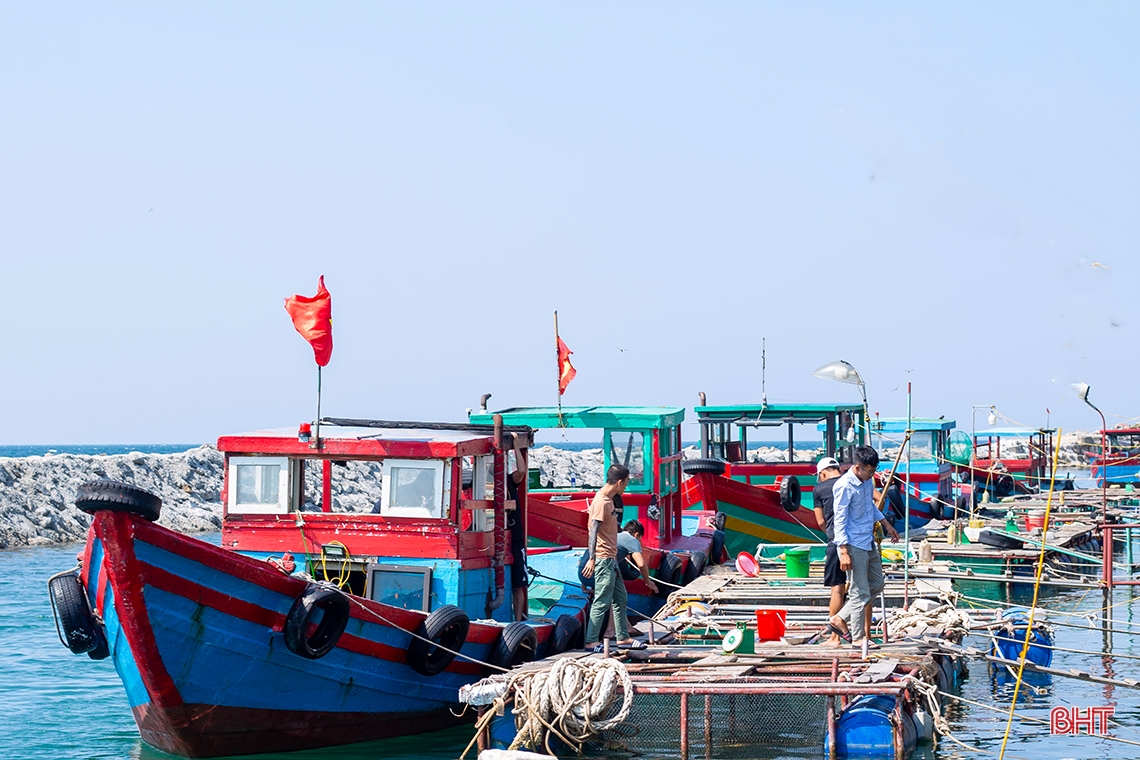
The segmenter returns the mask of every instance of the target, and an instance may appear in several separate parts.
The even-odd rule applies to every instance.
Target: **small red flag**
[[[325,287],[322,274],[319,280],[317,295],[310,297],[296,295],[285,299],[285,309],[289,314],[298,333],[312,346],[316,363],[322,367],[329,363],[333,347],[331,317],[331,296]]]
[[[567,387],[576,375],[576,370],[572,365],[569,358],[573,352],[567,347],[563,340],[559,336],[558,341],[559,383],[559,395],[563,395]]]

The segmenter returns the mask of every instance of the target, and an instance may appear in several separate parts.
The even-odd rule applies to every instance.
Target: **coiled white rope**
[[[582,744],[595,736],[626,721],[632,704],[634,689],[625,665],[619,660],[608,658],[565,659],[559,659],[549,670],[518,673],[512,679],[508,691],[513,690],[514,695],[517,735],[509,749],[524,747],[550,749],[548,743],[551,733],[580,753]],[[613,708],[619,685],[622,691],[620,707],[614,713]]]

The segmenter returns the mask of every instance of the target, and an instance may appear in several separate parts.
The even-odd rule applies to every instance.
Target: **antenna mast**
[[[766,338],[762,338],[762,399],[761,397],[762,406],[766,406]]]

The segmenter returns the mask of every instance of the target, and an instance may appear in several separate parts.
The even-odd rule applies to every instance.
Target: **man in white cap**
[[[817,464],[817,480],[813,490],[813,500],[814,512],[818,523],[826,532],[828,540],[825,563],[824,578],[824,585],[830,587],[829,619],[835,618],[845,601],[846,593],[847,575],[840,567],[837,548],[834,542],[833,513],[833,489],[841,474],[838,461],[831,457],[822,457]],[[847,632],[836,626],[829,625],[830,639],[828,643],[838,645],[841,639]]]

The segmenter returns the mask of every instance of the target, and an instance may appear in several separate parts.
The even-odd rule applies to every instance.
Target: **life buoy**
[[[548,655],[559,654],[581,646],[582,623],[575,616],[567,614],[561,614],[557,620],[550,641]]]
[[[83,483],[78,487],[75,504],[80,511],[91,514],[104,510],[125,512],[138,515],[149,521],[158,521],[161,511],[162,500],[156,495],[136,486],[113,480],[102,479]]]
[[[434,676],[446,669],[465,642],[469,629],[469,618],[463,610],[453,605],[445,605],[430,613],[418,626],[416,633],[420,638],[413,637],[407,652],[407,663],[414,671],[427,676]]]
[[[488,662],[497,667],[508,670],[518,665],[535,660],[537,651],[537,635],[533,627],[522,621],[516,621],[506,626],[503,630],[491,653]]]
[[[83,654],[93,651],[99,642],[96,622],[88,604],[86,596],[77,573],[70,572],[52,577],[48,583],[51,602],[59,636],[62,643],[74,654]]]
[[[296,598],[286,618],[284,630],[285,644],[291,652],[308,659],[320,659],[335,647],[346,627],[350,613],[349,601],[344,593],[328,588],[309,584],[302,594]],[[318,610],[322,613],[315,631],[309,636],[308,632]]]
[[[796,512],[801,506],[801,485],[798,479],[795,475],[789,475],[781,478],[780,483],[780,502],[782,507],[788,512]]]

